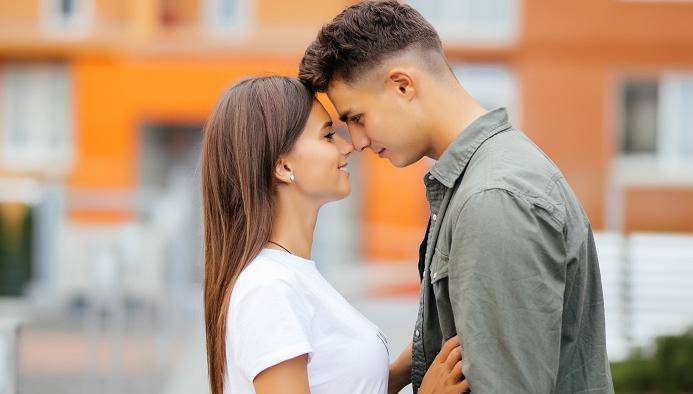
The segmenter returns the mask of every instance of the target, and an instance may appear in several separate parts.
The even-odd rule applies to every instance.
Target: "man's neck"
[[[481,116],[488,112],[482,107],[461,87],[446,95],[444,99],[440,100],[439,104],[433,114],[433,118],[438,120],[434,123],[431,133],[431,148],[427,156],[437,161],[443,153],[454,140],[472,123]]]

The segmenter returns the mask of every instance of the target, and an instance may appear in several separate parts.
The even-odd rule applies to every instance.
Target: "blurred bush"
[[[33,209],[28,205],[17,203],[6,203],[0,203],[0,296],[21,296],[32,274],[32,258],[33,246],[32,242],[33,222]]]
[[[648,352],[641,349],[635,350],[628,359],[622,362],[616,362],[611,364],[614,385],[616,393],[693,393],[693,327],[686,332],[678,336],[663,336],[656,339],[655,348]]]

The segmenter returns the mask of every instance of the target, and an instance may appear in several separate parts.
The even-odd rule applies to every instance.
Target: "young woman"
[[[209,376],[212,394],[275,393],[387,393],[389,374],[387,341],[381,331],[356,310],[323,278],[310,258],[314,228],[320,207],[325,203],[341,199],[350,193],[347,159],[354,147],[334,132],[329,115],[323,107],[297,79],[283,77],[263,77],[242,80],[224,92],[205,127],[200,167],[203,198],[205,244],[205,274],[204,297]],[[461,372],[459,347],[451,340],[427,374],[429,389],[458,387]]]

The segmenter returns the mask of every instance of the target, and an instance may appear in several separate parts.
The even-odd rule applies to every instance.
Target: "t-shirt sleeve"
[[[227,337],[231,338],[229,346],[235,347],[229,352],[233,356],[242,373],[252,382],[259,373],[268,368],[306,353],[310,361],[313,351],[313,347],[310,341],[310,327],[313,311],[305,296],[290,283],[284,280],[273,280],[265,283],[255,285],[249,290],[244,292],[236,303],[231,306],[230,313],[232,317],[227,328]]]

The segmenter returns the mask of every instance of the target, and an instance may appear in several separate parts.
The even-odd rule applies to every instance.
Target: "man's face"
[[[423,157],[427,149],[425,134],[418,125],[416,104],[399,93],[394,85],[386,83],[369,83],[363,82],[347,83],[335,78],[328,87],[327,95],[335,107],[341,120],[346,123],[353,145],[359,151],[369,148],[382,158],[387,158],[395,167],[405,167],[416,162]]]

